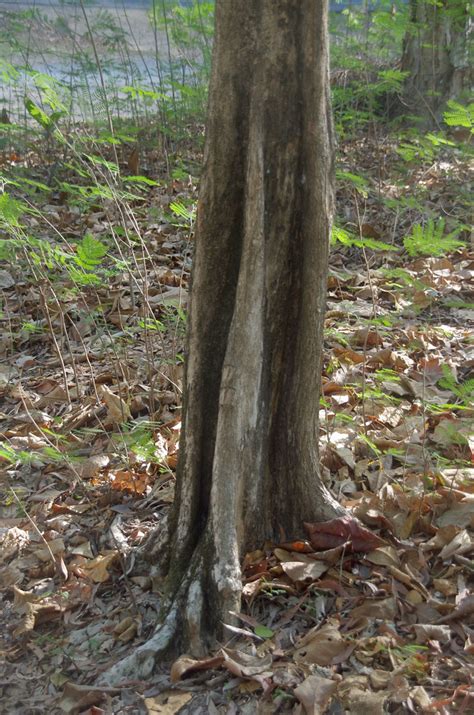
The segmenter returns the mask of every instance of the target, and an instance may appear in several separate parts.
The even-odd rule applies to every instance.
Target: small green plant
[[[460,383],[457,382],[453,373],[447,365],[442,365],[443,377],[438,381],[438,385],[442,388],[448,390],[454,394],[458,400],[460,405],[468,408],[472,407],[474,400],[474,378],[470,378]]]
[[[408,254],[413,257],[418,256],[442,256],[449,252],[457,250],[465,246],[464,242],[457,238],[463,229],[462,225],[445,235],[446,223],[444,217],[436,220],[430,218],[423,227],[419,222],[413,226],[411,234],[403,239],[404,247]]]
[[[443,117],[446,124],[451,127],[463,127],[468,128],[471,132],[471,134],[474,133],[474,103],[470,103],[469,105],[465,106],[453,100],[449,100],[447,103],[447,109],[444,113]]]
[[[363,237],[359,237],[350,231],[335,224],[332,229],[331,241],[333,244],[338,243],[348,247],[352,246],[369,249],[376,251],[394,251],[393,247],[373,238]]]

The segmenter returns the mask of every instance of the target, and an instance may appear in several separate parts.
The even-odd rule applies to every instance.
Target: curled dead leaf
[[[297,687],[294,690],[294,694],[302,704],[307,715],[316,715],[324,713],[329,703],[337,688],[337,682],[317,675],[310,675]]]
[[[272,665],[272,657],[271,653],[267,653],[261,656],[246,653],[242,651],[225,648],[221,650],[224,657],[223,666],[232,673],[239,677],[248,677],[252,678],[257,675],[266,675]]]
[[[49,619],[55,615],[62,613],[66,609],[53,597],[45,597],[36,595],[30,592],[21,590],[17,586],[13,586],[14,596],[13,608],[18,613],[23,614],[23,622],[12,632],[16,638],[34,629],[39,622]]]
[[[283,570],[293,582],[298,582],[315,581],[324,573],[329,569],[329,564],[327,564],[322,561],[308,559],[304,561],[291,561],[281,562],[281,566]]]
[[[310,539],[312,545],[315,550],[330,549],[347,543],[349,549],[355,552],[369,552],[387,544],[386,542],[371,531],[362,526],[356,519],[344,516],[324,522],[313,524],[305,523],[304,525]]]
[[[96,583],[102,583],[107,581],[110,577],[109,569],[111,568],[118,559],[119,553],[115,550],[97,556],[95,559],[83,563],[81,567],[85,574]]]
[[[148,715],[174,715],[180,711],[192,698],[192,693],[167,690],[155,697],[145,698],[144,701]]]
[[[103,384],[98,387],[98,389],[100,396],[103,400],[108,410],[108,416],[114,424],[122,424],[131,418],[131,415],[129,405],[119,396],[114,393],[110,388]]]
[[[342,636],[337,625],[329,622],[318,629],[311,631],[299,641],[293,655],[294,662],[301,664],[325,666],[332,664],[334,660],[343,654],[352,652],[356,645]]]
[[[197,659],[192,658],[186,655],[180,656],[173,664],[171,668],[170,675],[171,682],[175,683],[193,672],[203,670],[207,670],[220,667],[224,661],[224,657],[222,653],[220,653],[216,656],[211,658]]]

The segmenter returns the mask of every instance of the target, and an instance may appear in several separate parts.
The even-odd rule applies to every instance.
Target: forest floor
[[[409,255],[407,239],[425,214],[444,217],[443,231],[450,232],[452,221],[468,223],[469,166],[464,154],[451,147],[429,159],[402,162],[390,137],[342,141],[339,151],[337,214],[359,239],[358,245],[333,247],[329,279],[322,392],[320,449],[324,479],[335,495],[380,539],[314,532],[297,542],[259,545],[244,560],[244,598],[240,629],[228,628],[228,641],[206,662],[180,658],[145,681],[107,688],[95,685],[101,672],[150,637],[159,616],[161,582],[147,574],[133,572],[133,554],[150,530],[158,526],[172,502],[179,437],[185,312],[193,241],[192,222],[198,182],[191,176],[201,157],[189,147],[181,149],[181,171],[170,180],[164,160],[155,152],[141,158],[151,182],[138,188],[124,217],[122,204],[102,198],[79,210],[61,191],[35,192],[35,212],[21,218],[26,230],[46,238],[59,231],[73,256],[85,232],[100,241],[119,223],[143,240],[132,243],[128,261],[80,290],[56,266],[19,260],[0,269],[2,304],[0,346],[0,544],[1,640],[0,691],[2,712],[21,715],[68,713],[264,714],[269,713],[467,713],[473,711],[474,597],[468,588],[473,574],[474,484],[473,480],[474,250],[465,231],[462,245],[447,253],[434,223],[427,238],[434,255]],[[47,184],[52,162],[37,149],[24,156],[4,156],[1,163]],[[364,186],[350,176],[365,174]]]

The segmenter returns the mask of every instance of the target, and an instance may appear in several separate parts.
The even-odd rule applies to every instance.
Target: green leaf
[[[449,100],[447,103],[448,108],[444,113],[444,121],[449,126],[459,126],[468,128],[474,132],[474,103],[469,104],[468,106],[464,106],[453,100]]]
[[[187,208],[183,203],[179,202],[170,202],[170,208],[174,214],[190,222],[194,219],[195,215],[195,207]]]
[[[262,638],[267,639],[272,638],[274,635],[274,631],[267,627],[262,625],[257,625],[254,629],[254,634]]]
[[[434,256],[441,256],[449,252],[462,248],[466,244],[457,238],[457,237],[462,230],[462,226],[446,235],[445,234],[445,219],[439,218],[436,222],[430,218],[425,225],[415,224],[412,229],[412,233],[404,238],[403,242],[405,249],[410,256],[417,256],[421,255]]]
[[[353,185],[357,192],[361,194],[365,199],[368,195],[368,184],[367,180],[363,177],[359,175],[343,170],[336,170],[336,179],[344,181],[349,182]]]
[[[29,113],[32,117],[36,121],[44,128],[48,130],[53,128],[54,124],[48,115],[29,98],[25,96],[24,103],[26,108]]]
[[[125,178],[125,182],[142,183],[151,186],[160,186],[159,182],[153,180],[141,175],[136,175],[138,176],[129,176]]]
[[[332,243],[340,243],[347,246],[355,246],[361,248],[367,248],[372,250],[389,251],[394,251],[393,247],[375,239],[363,237],[361,238],[335,224],[332,229],[331,240]]]
[[[101,262],[103,258],[107,253],[107,247],[102,243],[90,234],[86,234],[82,240],[78,245],[76,250],[77,254],[75,258],[76,264],[85,270],[93,271]]]
[[[18,228],[20,225],[19,220],[22,215],[27,209],[27,205],[20,201],[11,197],[8,193],[5,192],[0,195],[0,224],[10,228],[13,227]]]

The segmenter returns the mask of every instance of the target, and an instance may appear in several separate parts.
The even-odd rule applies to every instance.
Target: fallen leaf
[[[294,662],[302,664],[325,666],[332,664],[334,659],[346,651],[351,647],[355,648],[356,644],[349,641],[342,637],[337,626],[332,623],[327,623],[317,630],[313,630],[299,641],[293,655]]]
[[[367,554],[366,559],[370,562],[377,565],[390,566],[388,565],[398,566],[400,562],[397,552],[395,548],[391,546],[383,546],[385,547],[380,547],[372,551]]]
[[[233,674],[239,677],[248,677],[252,678],[256,675],[264,675],[270,670],[272,663],[272,656],[270,652],[263,655],[254,655],[246,653],[242,651],[226,648],[222,648],[221,651],[224,657],[223,666]]]
[[[58,702],[59,708],[68,715],[75,715],[89,706],[97,705],[105,700],[105,696],[104,689],[85,685],[79,685],[68,681],[64,686],[63,692]]]
[[[167,690],[161,693],[157,697],[144,698],[144,702],[149,715],[173,715],[179,712],[180,709],[190,701],[192,697],[192,693],[186,692],[179,692]]]
[[[297,687],[294,690],[294,694],[302,704],[307,715],[323,715],[331,699],[337,688],[337,682],[317,675],[310,675]]]
[[[442,560],[446,560],[457,554],[460,555],[468,553],[474,549],[474,542],[467,530],[463,530],[456,535],[451,542],[445,545],[439,554],[439,556]]]
[[[305,562],[301,561],[293,561],[281,562],[281,566],[283,570],[293,582],[315,581],[324,573],[328,570],[330,565],[325,563],[322,561],[309,560]]]
[[[391,621],[395,618],[396,612],[396,603],[394,598],[386,598],[388,599],[376,600],[372,599],[367,601],[360,606],[354,608],[351,612],[352,618],[368,617],[372,620],[374,619],[387,620]]]
[[[192,658],[186,655],[180,656],[173,664],[170,671],[170,678],[172,683],[176,683],[185,676],[196,671],[212,669],[220,667],[224,661],[224,655],[220,653],[216,656],[211,658],[197,659]]]
[[[369,552],[379,547],[383,546],[387,543],[371,531],[362,526],[356,519],[344,516],[324,522],[313,524],[305,523],[305,528],[310,538],[310,542],[315,550],[320,550],[332,548],[348,543],[354,552]]]
[[[15,284],[15,280],[11,274],[7,271],[1,268],[0,273],[0,289],[7,289],[13,287]]]
[[[108,416],[114,424],[122,424],[130,419],[131,417],[130,409],[127,403],[121,397],[117,395],[109,388],[105,385],[100,385],[98,389],[100,397],[103,399],[108,411]]]
[[[95,559],[86,562],[81,565],[81,569],[96,583],[102,583],[108,581],[110,577],[109,569],[111,568],[118,559],[118,551],[114,550],[97,556]]]
[[[417,642],[423,644],[431,640],[444,644],[449,644],[451,637],[451,630],[449,626],[445,625],[421,624],[415,624],[413,627],[416,637]]]

